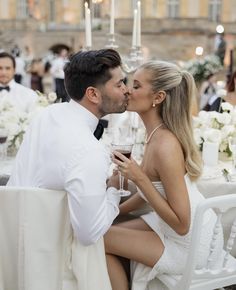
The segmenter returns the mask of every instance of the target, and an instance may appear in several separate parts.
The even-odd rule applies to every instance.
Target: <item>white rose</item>
[[[55,92],[50,92],[47,97],[49,102],[50,103],[56,102],[55,101],[57,98],[57,96]]]
[[[209,128],[208,130],[205,130],[203,135],[204,141],[206,141],[216,143],[220,143],[221,139],[221,131],[216,129]]]
[[[201,119],[199,117],[195,116],[192,117],[193,127],[196,128],[201,126]]]
[[[194,135],[194,139],[198,147],[199,146],[202,144],[203,140],[202,141],[203,136],[202,132],[199,128],[195,128],[193,131]]]
[[[222,137],[222,139],[224,139],[230,135],[232,135],[235,131],[235,127],[232,125],[224,125],[226,126],[222,127],[221,131]]]
[[[203,125],[208,125],[209,123],[209,113],[205,111],[200,111],[198,115],[198,122],[202,123],[201,124],[201,125],[205,126]]]
[[[234,108],[230,103],[226,102],[222,102],[221,107],[223,111],[231,111],[229,112],[233,111]]]
[[[231,115],[225,112],[218,114],[216,118],[219,123],[226,125],[230,124],[231,120]]]
[[[18,135],[21,130],[21,128],[19,124],[17,123],[9,123],[8,122],[7,127],[10,137],[11,135],[13,136]]]
[[[236,110],[233,110],[231,113],[231,124],[236,125]]]
[[[48,104],[49,104],[47,99],[44,95],[40,95],[38,98],[38,104],[41,106],[48,106]]]

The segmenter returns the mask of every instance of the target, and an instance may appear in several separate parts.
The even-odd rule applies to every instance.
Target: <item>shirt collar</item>
[[[14,88],[16,83],[14,79],[12,79],[9,83],[4,85],[1,83],[0,82],[0,86],[9,86],[11,90],[13,88]]]
[[[72,99],[71,99],[68,104],[82,119],[86,121],[88,125],[92,132],[94,132],[98,123],[99,120],[98,119],[96,116],[83,106],[81,105],[77,102]]]

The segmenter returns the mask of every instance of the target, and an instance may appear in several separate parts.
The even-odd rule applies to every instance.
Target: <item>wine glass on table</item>
[[[7,141],[8,133],[6,129],[4,129],[0,128],[0,160],[5,160],[7,156]]]
[[[111,144],[112,148],[112,151],[117,151],[124,155],[125,157],[130,158],[131,156],[132,149],[133,147],[133,143],[127,142],[128,143],[123,142],[121,143],[113,143]],[[128,196],[132,193],[128,190],[125,190],[124,187],[124,175],[123,177],[120,171],[119,172],[119,180],[120,188],[118,191],[120,195],[120,196],[125,197],[123,196]],[[114,155],[114,156],[117,160],[122,161],[118,156]]]

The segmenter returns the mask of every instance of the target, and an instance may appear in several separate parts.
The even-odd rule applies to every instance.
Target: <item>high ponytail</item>
[[[159,61],[153,61],[145,63],[141,66],[142,68],[150,71],[152,76],[151,83],[154,91],[158,91],[162,90],[166,92],[166,99],[161,103],[160,114],[167,128],[174,134],[181,144],[185,160],[185,167],[187,172],[192,180],[197,179],[201,174],[201,159],[193,137],[192,120],[191,111],[192,105],[192,101],[195,97],[196,89],[194,80],[191,74],[186,71],[182,71],[175,65],[167,62]]]

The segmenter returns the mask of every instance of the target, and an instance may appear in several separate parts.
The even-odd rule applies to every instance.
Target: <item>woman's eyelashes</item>
[[[133,85],[133,89],[137,89],[141,86],[139,84],[135,83]]]

